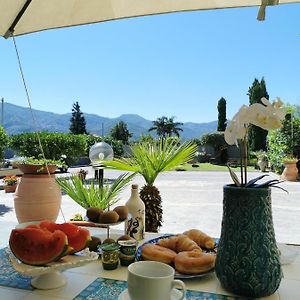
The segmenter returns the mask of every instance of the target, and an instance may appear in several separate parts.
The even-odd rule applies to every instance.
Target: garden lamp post
[[[99,185],[103,186],[104,170],[104,166],[103,168],[102,162],[106,160],[113,160],[113,151],[112,147],[108,144],[104,142],[100,142],[96,143],[90,148],[89,153],[89,159],[90,157],[92,167],[95,169],[95,179],[98,179]]]

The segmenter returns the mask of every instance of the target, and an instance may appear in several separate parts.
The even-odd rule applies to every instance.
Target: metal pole
[[[4,126],[4,99],[2,96],[1,103],[1,124],[3,128]]]
[[[98,177],[99,187],[103,188],[101,187],[103,187],[104,177],[104,169],[101,167],[102,168],[98,169]]]

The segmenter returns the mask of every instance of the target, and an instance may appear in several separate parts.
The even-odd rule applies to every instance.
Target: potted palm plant
[[[119,195],[133,178],[136,174],[130,174],[126,173],[119,176],[111,185],[109,184],[100,185],[96,183],[87,184],[80,179],[77,175],[74,175],[69,178],[56,178],[56,181],[62,190],[71,198],[77,203],[81,206],[86,209],[93,207],[94,208],[99,208],[103,210],[109,209],[109,207],[115,204],[119,199]]]
[[[154,183],[159,173],[171,170],[182,164],[190,161],[194,158],[197,147],[197,145],[191,142],[186,142],[180,145],[174,142],[173,138],[168,138],[157,141],[146,142],[131,146],[131,158],[116,158],[112,161],[104,161],[103,164],[105,167],[136,172],[142,175],[146,183],[141,189],[140,193],[140,197],[145,204],[146,226],[146,231],[151,232],[157,232],[159,227],[162,225],[162,201],[159,190],[155,187]]]

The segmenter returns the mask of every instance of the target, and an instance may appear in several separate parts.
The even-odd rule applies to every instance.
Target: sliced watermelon
[[[47,231],[40,228],[29,227],[29,228],[20,229],[16,229],[12,230],[9,241],[10,249],[19,260],[26,264],[33,265],[43,265],[57,260],[64,256],[66,251],[68,247],[68,240],[66,234],[59,230],[52,232]]]
[[[58,224],[55,223],[47,220],[44,220],[42,221],[38,224],[37,225],[41,228],[46,229],[51,232],[52,232],[58,229],[57,226]]]
[[[69,245],[74,249],[71,253],[75,253],[84,249],[88,246],[89,242],[91,239],[90,233],[87,229],[81,228],[79,228],[79,233],[73,236],[68,236]]]
[[[88,243],[91,239],[90,232],[86,229],[77,226],[71,223],[65,223],[59,224],[49,221],[43,221],[38,225],[43,229],[45,229],[51,232],[53,232],[56,230],[61,230],[67,235],[68,239],[69,246],[73,248],[73,249],[68,252],[72,254],[82,250],[87,247]]]

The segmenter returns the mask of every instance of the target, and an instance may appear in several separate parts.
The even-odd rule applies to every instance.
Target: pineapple
[[[145,184],[142,188],[140,192],[140,197],[143,202],[144,202],[145,206],[145,228],[146,232],[157,232],[159,227],[161,227],[162,223],[162,216],[163,212],[162,208],[161,203],[162,202],[159,190],[153,185],[149,185]]]

